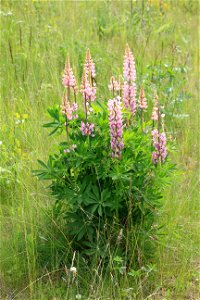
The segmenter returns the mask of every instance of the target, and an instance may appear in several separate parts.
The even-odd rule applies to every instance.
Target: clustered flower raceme
[[[156,95],[154,100],[154,104],[153,108],[152,115],[151,119],[154,121],[158,121],[158,96]]]
[[[117,81],[113,75],[110,79],[110,84],[108,86],[109,90],[113,92],[113,95],[115,91],[116,92],[120,91],[121,88],[120,81]]]
[[[73,71],[70,65],[70,61],[69,58],[68,58],[65,65],[64,73],[62,78],[62,82],[66,90],[63,97],[61,106],[61,110],[63,114],[66,118],[66,126],[68,126],[68,120],[70,120],[78,118],[78,116],[77,112],[78,106],[76,102],[76,95],[77,89],[75,75],[74,77]],[[70,93],[71,89],[73,90],[74,96],[74,103],[71,104]]]
[[[152,134],[153,146],[155,147],[155,151],[152,154],[152,160],[154,164],[157,164],[160,160],[160,162],[164,162],[167,155],[166,142],[166,136],[165,132],[159,133],[158,129],[154,129],[153,131],[152,129]]]
[[[87,77],[88,75],[89,77],[89,72],[91,75],[91,79],[94,80],[96,76],[95,64],[94,63],[92,58],[91,57],[90,51],[89,48],[86,54],[86,57],[84,65],[84,69]]]
[[[147,101],[145,97],[144,89],[142,87],[140,90],[140,94],[138,102],[138,107],[142,110],[146,110],[148,108]]]
[[[82,121],[81,126],[81,131],[83,135],[89,135],[94,136],[93,131],[94,133],[94,124],[90,124],[88,121],[88,116],[93,112],[92,103],[93,102],[95,101],[96,97],[96,85],[94,81],[94,80],[96,76],[95,65],[91,57],[90,51],[88,48],[84,65],[83,77],[82,79],[81,92],[83,96],[84,102],[84,106],[86,119],[86,123]]]
[[[118,95],[117,97],[108,101],[109,119],[109,123],[111,140],[110,144],[111,144],[112,153],[112,157],[120,158],[121,156],[122,148],[123,150],[124,146],[122,135],[123,131],[122,114],[121,103],[120,98]]]
[[[166,134],[164,130],[164,122],[162,119],[162,132],[160,132],[161,118],[164,119],[165,115],[164,114],[160,114],[159,104],[158,100],[158,96],[156,95],[152,114],[153,126],[156,120],[157,121],[158,129],[156,128],[152,130],[152,139],[155,150],[152,154],[152,162],[155,164],[159,163],[157,162],[162,162],[162,164],[165,160],[167,155],[166,140]]]
[[[93,135],[94,129],[94,124],[89,124],[88,122],[84,123],[82,120],[81,125],[81,129],[82,135],[88,135],[86,136],[90,135]]]
[[[136,85],[135,80],[136,82],[136,76],[135,63],[133,55],[128,45],[126,47],[123,67],[124,65],[123,72],[124,83],[123,86],[123,99],[125,107],[131,111],[132,115],[135,115],[136,109]]]
[[[91,102],[95,101],[96,95],[96,88],[91,85],[85,71],[85,74],[83,76],[81,88],[81,92],[84,98],[84,102],[85,101],[91,104]]]
[[[108,86],[109,90],[113,92],[113,98],[108,101],[109,122],[110,134],[110,142],[112,153],[112,157],[117,158],[121,158],[123,147],[124,149],[123,136],[122,102],[119,94],[121,87],[120,81],[116,80],[113,75],[110,80],[110,84]],[[82,120],[80,129],[83,136],[94,136],[94,132],[95,124],[89,122],[88,118],[93,111],[92,104],[96,98],[96,89],[95,78],[96,76],[95,65],[91,57],[90,51],[88,49],[86,56],[83,73],[82,82],[80,90],[84,100],[85,120]],[[136,74],[134,57],[128,45],[126,47],[124,59],[122,94],[122,100],[124,104],[124,108],[130,110],[132,117],[135,115],[137,107],[136,98]],[[66,124],[67,136],[68,134],[68,120],[70,120],[78,118],[77,112],[78,106],[76,102],[76,96],[77,90],[76,81],[71,67],[69,59],[68,59],[65,66],[64,74],[62,80],[63,84],[67,90],[63,97],[61,108],[62,113],[66,116]],[[154,101],[154,105],[151,118],[153,122],[152,139],[155,150],[152,154],[152,161],[155,165],[159,162],[163,163],[165,160],[167,155],[166,140],[166,135],[164,129],[160,132],[161,119],[165,116],[160,114],[158,99],[156,94]],[[138,102],[138,107],[140,111],[141,119],[143,125],[143,111],[147,110],[148,106],[143,87],[140,90]],[[68,153],[72,150],[76,150],[76,145],[73,145],[63,152]],[[74,101],[71,105],[70,92],[71,88],[74,93]],[[157,122],[157,128],[154,127]]]
[[[70,66],[70,62],[69,58],[68,58],[65,65],[64,73],[62,78],[62,82],[64,86],[64,87],[68,88],[72,88],[75,92],[76,90],[76,80],[71,67]]]
[[[70,103],[67,99],[66,96],[66,94],[64,94],[61,107],[62,114],[66,116],[67,120],[77,119],[78,117],[77,111],[78,107],[77,103],[73,103],[71,106]]]

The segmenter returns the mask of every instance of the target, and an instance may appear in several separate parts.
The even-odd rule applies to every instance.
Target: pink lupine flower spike
[[[111,141],[110,141],[112,152],[112,157],[120,158],[121,156],[122,149],[124,148],[124,145],[122,137],[123,130],[122,117],[122,113],[120,97],[119,96],[117,97],[108,101],[109,119],[110,133]]]
[[[134,115],[136,111],[136,85],[135,80],[136,82],[136,76],[135,61],[132,53],[128,45],[126,47],[123,67],[124,65],[123,72],[124,81],[123,88],[123,98],[124,106],[131,111],[132,115]]]

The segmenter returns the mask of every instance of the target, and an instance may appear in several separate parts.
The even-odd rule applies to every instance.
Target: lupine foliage
[[[44,169],[36,171],[37,176],[41,179],[51,180],[50,188],[56,199],[56,205],[59,211],[58,217],[62,217],[66,220],[67,236],[71,239],[74,250],[79,250],[84,256],[96,255],[100,258],[107,257],[108,253],[125,255],[128,269],[132,262],[141,261],[141,257],[150,255],[150,242],[155,239],[154,218],[162,202],[162,191],[174,166],[166,158],[166,142],[164,131],[160,134],[160,109],[157,99],[154,108],[157,118],[149,121],[145,115],[147,107],[147,101],[144,95],[144,87],[140,91],[137,109],[135,80],[136,76],[135,65],[132,52],[127,45],[125,54],[124,71],[121,80],[122,84],[112,77],[109,86],[110,92],[114,98],[109,100],[109,96],[103,101],[96,100],[95,67],[89,51],[87,53],[83,72],[83,76],[79,100],[77,117],[73,118],[71,113],[63,108],[68,102],[68,107],[72,107],[71,90],[76,94],[78,90],[75,86],[75,80],[68,60],[63,79],[63,84],[65,88],[64,97],[61,108],[58,106],[47,110],[54,121],[43,125],[54,129],[50,135],[57,131],[61,134],[65,131],[64,139],[59,145],[59,152],[50,156],[46,165],[43,161],[38,161]],[[131,241],[127,246],[126,239],[128,235]],[[151,131],[153,127],[153,139],[151,137]]]

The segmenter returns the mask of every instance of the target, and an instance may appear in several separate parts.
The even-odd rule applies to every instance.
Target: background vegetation
[[[1,66],[2,82],[1,86],[0,187],[1,203],[0,218],[1,222],[0,259],[0,286],[3,299],[75,299],[80,293],[83,299],[132,299],[198,299],[198,248],[199,244],[198,227],[198,132],[199,128],[198,111],[199,107],[198,96],[198,17],[199,9],[197,1],[140,1],[1,1]],[[162,234],[157,241],[157,250],[149,272],[144,277],[138,272],[128,276],[120,275],[120,282],[105,281],[103,275],[97,272],[97,266],[88,267],[86,273],[81,274],[81,266],[76,258],[77,276],[74,281],[56,267],[60,259],[56,249],[65,247],[67,252],[69,247],[62,224],[54,220],[53,198],[48,193],[45,182],[39,182],[32,174],[32,170],[38,168],[37,158],[46,160],[48,154],[55,151],[58,138],[54,136],[54,142],[48,136],[48,132],[40,127],[48,120],[46,113],[47,107],[60,103],[62,94],[61,75],[67,53],[69,54],[77,76],[80,81],[86,49],[89,47],[96,64],[99,99],[103,101],[108,98],[107,85],[111,75],[122,71],[123,52],[127,41],[134,53],[138,77],[151,89],[156,86],[160,101],[165,107],[168,137],[175,141],[177,149],[172,161],[178,164],[178,173],[174,175],[173,184],[165,193],[164,205],[157,222],[157,226],[162,226]],[[116,259],[116,269],[121,267],[121,261]]]

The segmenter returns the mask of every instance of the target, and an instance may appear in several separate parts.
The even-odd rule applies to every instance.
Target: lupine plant
[[[83,69],[83,74],[80,87],[78,87],[68,58],[67,60],[62,79],[64,90],[61,105],[47,109],[53,120],[43,126],[53,129],[50,134],[63,134],[63,141],[59,143],[57,153],[49,156],[47,164],[39,160],[39,164],[44,168],[35,172],[40,179],[51,180],[50,188],[56,200],[55,206],[59,209],[58,218],[65,218],[66,228],[66,234],[71,241],[73,249],[79,252],[87,258],[94,254],[101,258],[111,255],[125,255],[128,266],[134,261],[141,262],[151,243],[156,240],[154,221],[162,201],[163,189],[167,183],[173,167],[169,160],[164,127],[164,115],[161,110],[157,95],[155,95],[152,118],[148,120],[148,103],[151,99],[146,99],[144,86],[136,87],[136,70],[134,56],[128,45],[125,51],[123,70],[123,76],[116,77],[112,76],[108,85],[108,95],[103,101],[98,99],[97,93],[95,64],[88,49]]]

